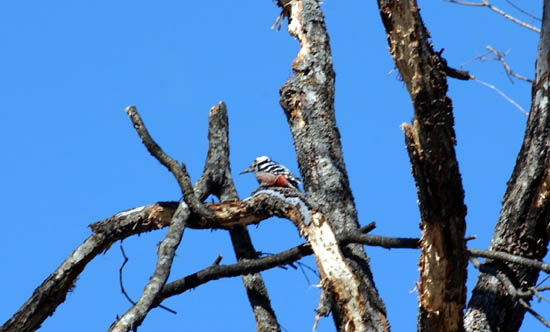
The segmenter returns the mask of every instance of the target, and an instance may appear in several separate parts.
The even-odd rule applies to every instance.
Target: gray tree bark
[[[546,254],[549,241],[550,201],[550,123],[549,94],[550,74],[549,70],[550,52],[550,0],[545,0],[543,6],[542,30],[538,48],[536,64],[536,74],[532,90],[532,103],[528,119],[523,143],[517,158],[515,167],[508,184],[499,218],[490,245],[490,250],[503,251],[520,256],[541,260]],[[489,260],[484,264],[496,273],[480,273],[465,315],[465,327],[467,331],[502,331],[513,332],[518,331],[522,323],[526,309],[508,290],[502,283],[500,279],[504,277],[510,281],[516,289],[526,289],[535,285],[540,270],[504,262]]]
[[[292,66],[295,76],[290,78],[280,89],[281,105],[286,114],[296,149],[298,164],[307,196],[325,216],[337,236],[358,229],[357,213],[344,162],[339,132],[335,122],[334,101],[334,84],[335,76],[332,65],[331,51],[323,15],[317,0],[298,0],[296,1],[279,1],[284,16],[289,18],[288,32],[300,41],[301,48]],[[359,284],[362,304],[358,309],[363,317],[364,327],[370,331],[389,331],[389,326],[386,316],[386,309],[376,290],[364,248],[356,244],[349,244],[341,249]],[[350,331],[349,322],[342,300],[332,296],[332,312],[338,331]]]
[[[463,311],[466,300],[466,268],[467,264],[464,235],[466,226],[465,222],[466,208],[464,204],[464,192],[454,147],[456,143],[452,103],[447,94],[447,83],[446,64],[439,54],[435,52],[429,39],[429,34],[423,23],[416,0],[378,0],[380,13],[386,30],[390,51],[409,92],[414,110],[414,118],[412,124],[404,124],[405,139],[416,184],[421,218],[420,225],[422,232],[420,262],[418,331],[463,331]]]

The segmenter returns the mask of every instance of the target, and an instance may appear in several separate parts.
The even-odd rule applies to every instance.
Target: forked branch
[[[206,218],[213,216],[210,211],[204,207],[196,196],[195,196],[192,184],[184,163],[179,164],[177,161],[165,153],[155,141],[153,140],[145,126],[135,106],[130,106],[126,108],[126,112],[133,124],[140,138],[147,149],[161,164],[168,168],[175,177],[180,187],[184,200],[193,212],[197,213]]]

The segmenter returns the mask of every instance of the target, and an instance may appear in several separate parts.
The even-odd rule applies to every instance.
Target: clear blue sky
[[[0,324],[9,318],[51,272],[91,233],[87,225],[126,209],[181,197],[172,175],[150,156],[140,142],[124,112],[126,105],[136,105],[154,138],[171,155],[185,162],[194,182],[200,176],[207,149],[207,118],[209,108],[220,100],[226,101],[229,114],[232,169],[240,197],[245,197],[257,186],[252,175],[236,176],[258,155],[269,155],[297,172],[295,153],[277,91],[292,74],[291,65],[299,46],[285,31],[269,30],[280,12],[270,0],[236,1],[3,1],[0,5],[0,126],[1,158],[0,174],[3,229],[0,244],[3,271],[0,276],[4,301],[0,301]],[[376,235],[419,237],[416,195],[400,124],[413,118],[410,100],[404,85],[393,70],[393,64],[375,1],[326,1],[322,6],[331,40],[336,78],[336,115],[342,138],[345,158],[361,224],[377,221]],[[455,108],[458,158],[466,192],[468,235],[478,235],[469,245],[486,249],[499,213],[501,200],[523,137],[526,117],[496,93],[476,83],[451,80],[449,93]],[[442,49],[450,65],[456,67],[485,52],[486,44],[509,53],[507,60],[516,72],[533,77],[538,35],[512,23],[485,8],[463,7],[433,0],[419,2],[436,49]],[[255,331],[255,324],[239,277],[210,283],[165,302],[178,316],[155,308],[139,331],[175,330],[180,331]],[[122,258],[117,244],[87,266],[68,298],[43,325],[41,331],[103,331],[130,306],[118,289],[118,271]],[[377,287],[386,304],[393,331],[411,331],[416,328],[417,294],[412,291],[418,278],[418,251],[367,248]],[[308,282],[300,271],[276,269],[263,273],[278,319],[286,331],[310,331],[319,297],[315,276],[307,270]],[[170,279],[180,278],[210,264],[221,253],[225,264],[235,262],[227,232],[187,231],[184,235]],[[129,260],[125,272],[125,287],[136,300],[154,269],[157,245],[166,231],[159,231],[124,241]],[[272,219],[249,229],[258,251],[274,253],[303,242],[290,222]],[[529,110],[531,85],[521,82],[510,83],[499,62],[472,62],[465,67],[481,79],[496,85],[523,107]],[[522,331],[543,331],[543,327],[528,315]],[[542,6],[537,0],[527,4],[517,1],[538,16]],[[332,319],[323,319],[317,331],[334,331]],[[494,0],[494,4],[520,16],[502,0]],[[549,318],[550,308],[546,303],[535,307]],[[467,291],[473,287],[477,273],[470,271]],[[303,261],[314,268],[312,258]]]

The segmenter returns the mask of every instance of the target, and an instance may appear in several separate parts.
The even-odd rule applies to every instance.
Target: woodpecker
[[[254,172],[259,185],[267,187],[271,186],[288,187],[292,187],[298,189],[298,184],[300,183],[300,179],[294,176],[290,171],[290,170],[283,165],[276,162],[266,156],[262,156],[255,159],[251,166],[239,174]]]

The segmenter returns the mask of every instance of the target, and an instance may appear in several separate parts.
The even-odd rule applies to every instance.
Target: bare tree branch
[[[49,315],[63,302],[68,291],[74,284],[79,274],[95,256],[107,250],[115,242],[140,233],[156,230],[168,226],[178,204],[177,202],[162,202],[136,208],[118,213],[102,221],[90,225],[95,234],[84,241],[35,291],[30,299],[0,328],[1,332],[26,332],[36,330]],[[278,254],[251,260],[246,260],[233,265],[213,265],[192,275],[165,285],[161,293],[154,302],[155,306],[159,305],[163,299],[178,294],[212,280],[221,278],[238,276],[244,274],[253,273],[294,262],[302,257],[312,254],[311,248],[306,243]],[[210,227],[214,229],[224,229],[233,224],[245,225],[257,223],[274,215],[286,217],[285,208],[280,206],[265,193],[260,193],[241,202],[213,203],[209,205],[226,205],[211,210],[218,211],[216,222],[207,221],[196,215],[191,215],[188,221],[188,228],[204,229]],[[380,246],[386,248],[418,248],[419,239],[411,238],[395,238],[366,234],[357,231],[336,238],[341,245],[354,242],[372,246]],[[547,264],[507,254],[494,253],[477,249],[468,249],[468,255],[493,258],[548,270]],[[263,215],[257,211],[266,211]],[[237,215],[231,217],[232,212]]]
[[[475,76],[471,75],[468,71],[458,70],[448,66],[447,65],[446,61],[442,58],[445,73],[450,77],[463,80],[473,80],[480,84],[485,86],[495,91],[500,95],[507,101],[520,110],[523,114],[528,115],[528,113],[516,102],[495,86],[479,79]],[[517,78],[529,82],[533,81],[512,71],[508,64],[504,60],[504,54],[491,48],[490,46],[486,46],[489,52],[476,57],[468,62],[462,64],[461,67],[472,61],[479,60],[483,61],[486,60],[486,55],[493,53],[496,55],[496,58],[490,60],[497,60],[503,63],[503,65],[510,80],[513,83],[509,76],[513,76]]]
[[[520,7],[516,5],[516,4],[509,0],[506,0],[506,2],[517,10],[533,19],[538,21],[541,22],[541,19],[538,17],[526,11]]]
[[[119,269],[119,282],[121,290],[121,291],[128,301],[134,306],[136,302],[132,300],[128,293],[126,292],[123,281],[123,271],[124,267],[129,260],[127,256],[126,255],[123,245],[123,241],[121,239],[120,243],[120,247],[122,255],[124,260]],[[177,312],[167,307],[160,305],[159,304],[159,308],[161,308],[171,313],[176,314],[177,314]]]
[[[241,260],[237,263],[229,265],[212,265],[195,273],[189,275],[185,277],[166,284],[161,294],[157,299],[156,304],[160,304],[165,299],[182,293],[186,291],[197,287],[210,281],[228,277],[234,277],[246,274],[257,273],[275,267],[293,263],[303,257],[313,254],[310,245],[303,244],[296,247],[289,249],[277,254],[250,260],[245,259]]]
[[[125,332],[131,330],[135,330],[142,322],[145,318],[147,314],[153,307],[153,302],[161,291],[169,277],[175,252],[181,240],[190,212],[188,206],[181,201],[173,216],[170,224],[170,228],[158,248],[158,258],[156,267],[153,275],[147,284],[139,300],[109,328],[109,332]]]
[[[507,101],[517,108],[520,111],[525,115],[527,116],[530,114],[526,111],[521,106],[499,89],[493,85],[489,83],[483,81],[477,78],[474,78],[474,82],[475,81],[495,91],[500,95]]]
[[[531,314],[544,325],[547,327],[550,327],[550,323],[544,319],[541,315],[531,308],[525,300],[525,298],[529,298],[533,295],[533,291],[523,291],[516,288],[513,283],[507,275],[503,271],[499,271],[494,267],[482,264],[476,259],[470,259],[473,264],[479,271],[492,276],[499,280],[503,287],[506,291],[509,296],[528,312]]]
[[[519,297],[518,301],[521,306],[526,309],[527,313],[528,312],[538,320],[544,325],[548,328],[550,328],[550,322],[545,319],[539,314],[530,306],[528,304],[524,299],[520,298]]]
[[[78,276],[89,262],[97,255],[107,250],[114,242],[134,235],[168,226],[172,219],[178,203],[174,202],[162,202],[136,208],[121,212],[105,220],[90,225],[95,234],[86,239],[34,292],[32,296],[23,305],[0,329],[3,332],[28,332],[36,330],[47,317],[51,315],[64,300],[68,291],[73,287]],[[208,204],[214,214],[214,219],[205,219],[192,212],[187,220],[187,227],[202,229],[208,228],[217,229],[229,229],[236,226],[244,226],[257,223],[272,216],[288,217],[289,212],[294,211],[296,217],[301,215],[295,211],[296,205],[288,206],[289,202],[296,203],[294,200],[288,201],[281,199],[288,190],[282,187],[274,197],[271,193],[277,193],[274,189],[268,193],[259,193],[243,201]]]
[[[486,47],[487,50],[495,55],[498,61],[500,61],[503,65],[507,74],[507,75],[512,76],[524,81],[531,83],[534,81],[530,79],[516,73],[512,71],[510,67],[504,59],[505,54],[492,48],[489,44]]]
[[[445,0],[445,1],[456,4],[468,6],[486,7],[495,12],[503,16],[513,22],[519,25],[536,32],[540,34],[540,29],[533,26],[514,17],[510,15],[498,8],[490,4],[488,0],[481,0],[481,2],[470,2],[455,0]]]
[[[159,162],[170,170],[177,180],[183,195],[184,200],[193,212],[197,213],[206,218],[213,216],[210,211],[204,207],[194,193],[190,178],[184,163],[180,164],[164,152],[160,147],[152,138],[146,128],[135,106],[129,106],[125,110],[133,124],[140,138],[147,149]]]
[[[510,254],[506,252],[498,251],[485,250],[470,248],[468,250],[469,255],[494,259],[497,260],[516,264],[544,271],[547,273],[550,273],[550,265],[540,261],[519,256]]]
[[[102,252],[114,239],[107,234],[98,234],[87,238],[78,248],[74,250],[56,270],[46,278],[42,284],[36,288],[32,295],[4,325],[0,327],[0,331],[5,332],[32,332],[39,328],[43,321],[54,312],[58,305],[64,301],[67,293],[74,285],[78,276],[84,268],[94,257]]]

